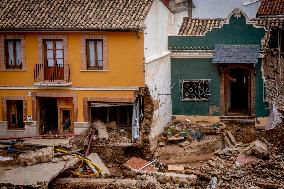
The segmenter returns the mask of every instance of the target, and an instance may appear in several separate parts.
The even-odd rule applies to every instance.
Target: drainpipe
[[[188,17],[190,17],[191,19],[192,15],[192,8],[193,4],[192,0],[188,0]]]

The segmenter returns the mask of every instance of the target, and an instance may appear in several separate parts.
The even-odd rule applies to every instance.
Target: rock
[[[159,145],[161,147],[165,146],[165,143],[163,142],[159,142],[158,146]]]
[[[152,176],[146,176],[146,178],[142,181],[141,186],[142,184],[142,188],[149,188],[153,189],[160,188],[160,185],[156,178]]]
[[[58,163],[60,161],[59,158],[53,158],[52,161],[54,163]]]
[[[196,185],[197,181],[197,176],[193,174],[189,175],[189,179],[188,177],[189,182],[193,185]]]
[[[265,157],[269,155],[269,152],[267,148],[266,144],[265,144],[262,142],[258,140],[257,140],[253,142],[248,146],[248,147],[244,149],[244,154],[249,155],[247,156],[253,155],[257,157]]]
[[[48,148],[43,148],[38,150],[26,153],[19,155],[19,156],[18,160],[21,165],[25,165],[30,166],[38,163],[42,163],[52,161],[54,153],[54,148],[52,147],[46,147]]]
[[[185,141],[179,144],[181,145],[179,146],[183,147],[187,146],[191,143],[189,141]]]
[[[217,177],[212,177],[212,178],[209,184],[206,189],[216,189],[217,187]]]

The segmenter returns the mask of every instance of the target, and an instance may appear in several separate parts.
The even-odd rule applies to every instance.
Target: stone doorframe
[[[256,93],[255,95],[256,87],[256,77],[255,64],[219,64],[218,67],[220,75],[221,82],[220,85],[220,110],[221,116],[226,116],[226,105],[227,101],[225,87],[225,72],[231,69],[236,68],[241,68],[248,71],[249,72],[250,82],[250,90],[248,90],[249,96],[250,96],[248,99],[248,116],[255,116],[255,105]]]

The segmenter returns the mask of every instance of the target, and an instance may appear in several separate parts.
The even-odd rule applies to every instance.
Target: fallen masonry
[[[107,137],[98,137],[98,123],[94,124],[87,130],[79,136],[72,138],[69,144],[70,138],[52,139],[29,139],[22,141],[8,141],[3,142],[0,155],[3,159],[0,163],[0,186],[11,188],[23,187],[48,188],[133,188],[164,188],[168,189],[181,188],[211,189],[218,188],[284,188],[284,181],[283,126],[281,125],[269,131],[255,129],[251,126],[234,123],[221,124],[217,123],[193,123],[186,121],[172,121],[157,141],[158,146],[152,154],[145,156],[139,144],[123,143],[113,143],[114,139],[112,134]],[[101,122],[103,136],[105,131],[109,133],[118,128],[114,123],[105,124]],[[78,145],[73,145],[75,140]],[[124,134],[124,131],[118,133]]]

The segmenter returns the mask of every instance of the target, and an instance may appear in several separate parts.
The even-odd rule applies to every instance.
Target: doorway
[[[251,100],[250,102],[251,96],[251,82],[250,71],[246,69],[242,68],[232,68],[224,72],[225,90],[225,99],[226,115],[246,116],[251,114],[250,108],[251,110]]]
[[[7,115],[8,129],[24,129],[23,114],[23,101],[21,100],[7,100]]]
[[[39,108],[39,115],[40,129],[40,133],[41,135],[48,134],[58,134],[58,118],[57,103],[57,99],[55,98],[46,98],[42,97],[44,98],[38,98]]]
[[[63,41],[61,40],[56,40],[44,40],[44,58],[45,56],[44,63],[45,61],[44,79],[47,80],[53,81],[56,80],[63,80],[64,78],[64,56]]]

